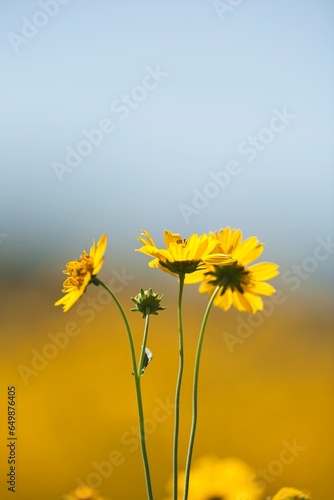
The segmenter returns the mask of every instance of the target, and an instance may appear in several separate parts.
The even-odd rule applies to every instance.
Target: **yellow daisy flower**
[[[77,487],[74,491],[67,495],[66,496],[66,500],[104,500],[98,493],[98,491],[87,486],[79,486],[81,487]]]
[[[279,490],[279,491],[273,498],[273,500],[311,500],[311,498],[310,494],[296,489],[294,488],[286,487]]]
[[[259,243],[257,237],[251,237],[242,242],[242,231],[228,227],[215,233],[210,233],[210,236],[218,241],[218,246],[215,251],[230,254],[235,261],[229,266],[224,266],[216,265],[207,258],[207,270],[202,275],[203,281],[199,290],[202,293],[206,293],[211,296],[217,285],[221,286],[221,290],[214,299],[214,305],[221,308],[226,311],[233,305],[238,311],[246,311],[250,313],[255,313],[263,309],[263,301],[260,295],[269,296],[275,292],[275,288],[271,285],[264,282],[278,275],[278,264],[264,262],[249,266],[249,264],[259,257],[264,249],[264,245]]]
[[[212,456],[207,456],[197,461],[192,468],[190,480],[189,492],[188,496],[189,500],[241,500],[245,499],[250,500],[257,500],[261,498],[262,489],[258,486],[252,485],[249,479],[255,472],[243,461],[236,458],[226,458],[222,459]],[[184,473],[179,473],[178,492],[179,498],[183,498]],[[172,489],[172,483],[168,486]],[[170,498],[165,500],[171,500]]]
[[[63,311],[66,312],[76,303],[86,290],[87,286],[91,283],[93,277],[97,275],[103,264],[104,260],[103,256],[105,252],[107,243],[107,238],[105,234],[103,234],[96,245],[94,239],[89,254],[89,256],[85,250],[78,260],[68,262],[63,273],[70,276],[64,282],[62,292],[67,294],[54,304],[55,306],[62,305],[63,307]]]
[[[142,232],[143,237],[138,237],[138,239],[144,246],[135,250],[148,255],[154,259],[147,264],[152,268],[158,268],[174,276],[192,273],[199,276],[197,281],[200,281],[202,275],[198,272],[203,268],[203,264],[209,255],[211,260],[218,262],[222,266],[232,262],[231,258],[227,255],[217,254],[212,254],[217,246],[218,242],[214,239],[204,234],[200,236],[193,234],[187,240],[182,238],[179,234],[164,230],[164,239],[166,248],[158,248],[147,231]],[[191,282],[196,282],[195,276]]]

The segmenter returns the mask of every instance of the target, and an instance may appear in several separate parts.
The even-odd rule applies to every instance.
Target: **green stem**
[[[148,500],[153,500],[153,495],[151,482],[149,465],[146,447],[145,433],[144,416],[141,391],[141,378],[138,372],[134,344],[130,327],[127,318],[121,305],[117,298],[109,287],[106,285],[95,276],[94,275],[92,282],[97,285],[101,285],[111,296],[115,303],[122,317],[127,334],[130,347],[130,351],[135,385],[139,421],[141,450],[144,468]]]
[[[184,493],[183,500],[187,500],[188,496],[190,473],[191,463],[197,424],[198,410],[198,385],[200,362],[202,348],[205,331],[208,318],[214,300],[220,288],[218,285],[209,301],[203,318],[200,332],[197,347],[194,369],[194,371],[192,401],[192,422],[190,435],[189,439],[188,450],[185,473]]]
[[[185,276],[184,274],[179,274],[179,282],[178,315],[179,348],[179,368],[176,387],[175,398],[175,410],[174,429],[173,452],[173,500],[177,500],[178,496],[178,442],[179,434],[180,396],[183,372],[184,360],[183,334],[182,313],[182,300]]]
[[[145,324],[144,329],[143,340],[142,344],[140,357],[138,369],[138,376],[141,377],[143,368],[145,355],[145,351],[148,333],[149,325],[149,316],[150,308],[146,308]]]

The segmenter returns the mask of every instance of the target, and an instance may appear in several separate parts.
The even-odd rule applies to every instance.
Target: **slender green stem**
[[[200,332],[197,347],[194,369],[192,401],[192,422],[190,435],[189,439],[188,450],[185,473],[184,493],[183,500],[187,500],[188,496],[190,473],[191,463],[197,424],[198,410],[198,385],[200,362],[202,348],[205,331],[208,318],[214,300],[220,288],[218,285],[209,301],[203,318]]]
[[[183,332],[182,313],[182,300],[185,276],[184,274],[179,274],[179,287],[178,310],[177,314],[178,316],[179,348],[179,368],[176,387],[175,398],[175,410],[174,429],[173,452],[173,500],[177,500],[178,496],[178,449],[180,405],[180,396],[183,372],[184,362]]]
[[[141,347],[141,351],[139,363],[138,368],[138,374],[139,378],[142,374],[143,366],[144,365],[145,351],[148,333],[149,325],[149,314],[150,308],[146,308],[146,313],[144,330],[142,346]]]
[[[141,389],[141,378],[138,372],[134,344],[130,327],[127,318],[121,305],[117,298],[109,287],[106,285],[95,276],[92,281],[95,285],[100,285],[110,294],[121,314],[127,334],[130,347],[130,351],[135,385],[137,403],[139,420],[141,449],[147,490],[148,500],[153,500],[153,495],[151,482],[149,465],[146,446],[145,433],[144,416]]]

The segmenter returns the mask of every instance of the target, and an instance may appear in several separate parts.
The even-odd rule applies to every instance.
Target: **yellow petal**
[[[259,246],[259,243],[258,238],[254,237],[250,237],[240,244],[233,253],[233,255],[240,263],[244,265],[244,263],[243,258],[247,259],[247,257],[255,248]],[[263,250],[263,245],[262,248]]]
[[[175,243],[180,240],[182,240],[182,236],[176,233],[172,233],[172,231],[170,231],[164,230],[164,238],[165,244],[167,248],[173,243]]]
[[[234,290],[233,295],[233,303],[234,307],[240,311],[246,311],[252,314],[253,310],[253,309],[250,303],[245,296],[245,294],[241,294],[240,292]]]
[[[189,274],[186,274],[185,277],[185,284],[193,284],[201,282],[204,278],[204,274],[205,270],[201,270],[201,269]]]
[[[214,301],[214,305],[224,310],[225,311],[229,310],[233,303],[233,294],[231,290],[227,289],[223,295],[220,295],[219,291]]]
[[[213,265],[218,265],[222,266],[231,264],[236,261],[230,255],[219,253],[215,253],[213,254],[207,255],[207,256],[203,258],[203,260],[206,264]]]
[[[259,311],[263,311],[263,301],[261,297],[255,294],[245,291],[243,295],[245,299],[248,303],[250,307],[253,314]]]
[[[95,254],[93,257],[94,261],[94,267],[99,263],[104,254],[106,250],[107,244],[107,238],[105,234],[102,234],[98,242]],[[96,273],[93,274],[97,274],[97,271]]]
[[[227,253],[231,253],[232,250],[237,249],[241,241],[242,237],[242,232],[239,230],[235,229],[231,230],[230,226],[225,228],[226,229],[220,230],[219,237],[219,241],[222,247],[223,251]]]
[[[142,231],[142,233],[147,239],[147,241],[140,237],[138,237],[138,240],[142,242],[144,245],[148,244],[154,247],[156,247],[156,246],[153,240],[150,235],[147,231]]]
[[[245,252],[240,261],[242,265],[246,266],[247,265],[257,259],[262,253],[264,248],[264,244],[260,244],[248,250],[248,252]],[[235,256],[237,255],[232,255],[235,257],[239,259],[240,258]]]
[[[255,284],[249,287],[252,293],[267,296],[269,296],[276,292],[276,290],[271,284],[264,282],[259,281],[254,283]]]
[[[104,258],[103,256],[102,260],[101,258],[98,264],[94,266],[93,273],[92,273],[94,276],[98,274],[101,269],[105,259]]]
[[[249,267],[248,269],[252,274],[256,280],[263,281],[270,279],[278,275],[279,274],[278,270],[279,266],[277,264],[264,262],[265,263],[259,263]]]

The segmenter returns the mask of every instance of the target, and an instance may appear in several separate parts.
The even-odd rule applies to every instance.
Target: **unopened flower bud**
[[[157,315],[159,311],[166,309],[165,307],[161,307],[160,303],[164,295],[160,295],[157,293],[153,293],[152,289],[146,290],[144,291],[141,287],[140,293],[130,299],[136,304],[136,307],[131,309],[131,311],[136,312],[142,312],[142,318],[145,318],[147,315],[152,314]]]

